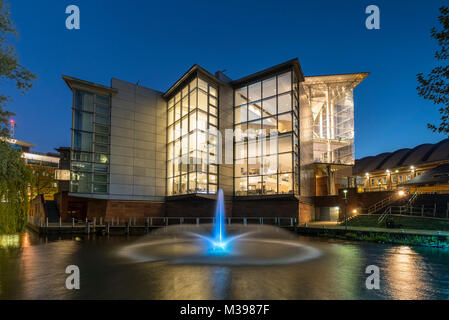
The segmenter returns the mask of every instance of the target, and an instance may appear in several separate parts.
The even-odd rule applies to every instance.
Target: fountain
[[[214,222],[206,225],[183,225],[169,226],[156,230],[136,243],[124,247],[120,250],[119,254],[137,262],[166,261],[172,263],[183,264],[251,265],[267,265],[297,263],[320,256],[320,251],[299,242],[296,236],[287,231],[275,226],[263,225],[246,226],[240,225],[226,225],[224,198],[221,188],[218,193]]]

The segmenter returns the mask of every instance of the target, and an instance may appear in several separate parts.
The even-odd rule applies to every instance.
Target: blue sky
[[[52,0],[12,0],[11,4],[12,18],[20,34],[15,43],[21,63],[38,76],[34,86],[25,96],[21,95],[10,86],[3,84],[2,90],[13,98],[8,108],[17,114],[16,138],[35,143],[35,151],[48,152],[58,146],[70,146],[71,108],[71,93],[60,76],[65,74],[106,85],[115,77],[163,91],[169,88],[188,68],[197,63],[211,72],[226,69],[228,76],[235,79],[295,57],[299,58],[305,75],[314,75],[359,72],[372,72],[369,76],[355,91],[356,158],[440,140],[446,137],[432,132],[425,126],[429,122],[437,122],[439,118],[437,107],[417,96],[416,73],[430,71],[435,65],[434,52],[437,48],[436,42],[430,38],[430,28],[437,25],[438,8],[445,3],[437,0],[417,1],[302,1],[233,1],[180,1]],[[365,25],[365,7],[375,3],[380,9],[380,30],[366,30]],[[81,30],[67,30],[65,8],[72,4],[78,5],[81,12]]]

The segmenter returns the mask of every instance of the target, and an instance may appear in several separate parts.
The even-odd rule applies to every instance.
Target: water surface
[[[116,253],[125,246],[141,241],[142,237],[107,237],[85,236],[62,238],[41,238],[31,232],[12,236],[0,236],[0,299],[449,299],[449,250],[430,248],[343,241],[298,236],[298,241],[321,251],[321,256],[315,259],[295,264],[268,266],[236,266],[172,264],[165,262],[149,262],[135,263]],[[81,289],[72,291],[65,288],[65,270],[68,265],[78,265],[81,275]],[[367,290],[365,284],[366,276],[365,269],[368,265],[377,265],[380,269],[380,290]]]

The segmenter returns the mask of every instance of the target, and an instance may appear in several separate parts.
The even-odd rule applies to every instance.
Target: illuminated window
[[[110,146],[109,142],[110,124],[110,97],[107,95],[100,95],[76,89],[74,91],[73,121],[71,177],[70,186],[70,191],[76,193],[108,193],[109,152]]]
[[[234,90],[235,105],[234,110],[234,192],[235,196],[287,194],[299,193],[299,183],[298,179],[299,173],[298,155],[299,151],[299,123],[298,118],[299,110],[299,84],[293,85],[296,79],[292,71],[287,71]]]
[[[167,150],[168,154],[167,169],[167,195],[173,195],[197,193],[216,193],[218,186],[218,169],[216,165],[217,161],[217,132],[212,132],[211,128],[218,128],[218,89],[203,79],[195,78],[179,89],[167,103],[167,121],[168,125],[167,132]]]

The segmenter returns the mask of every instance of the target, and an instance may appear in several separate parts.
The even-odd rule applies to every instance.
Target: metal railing
[[[395,200],[395,196],[394,195],[390,195],[390,196],[378,202],[371,206],[367,209],[367,214],[372,214],[386,207],[390,204]]]
[[[106,220],[102,217],[95,217],[84,220],[84,221],[72,219],[69,221],[64,221],[60,218],[58,222],[49,222],[47,218],[43,219],[39,217],[34,217],[28,216],[28,223],[38,227],[47,227],[71,228],[84,227],[87,225],[94,228],[97,227],[155,227],[162,227],[172,225],[181,225],[188,224],[193,225],[208,224],[212,224],[216,221],[214,217],[130,217],[126,218],[114,217],[107,218]],[[228,225],[236,224],[245,225],[253,224],[264,225],[275,225],[281,227],[296,227],[298,222],[297,218],[289,217],[228,217],[224,219]]]
[[[435,203],[433,207],[427,207],[423,205],[418,207],[416,206],[404,205],[406,206],[391,206],[386,209],[383,214],[379,216],[378,222],[379,224],[383,222],[388,215],[396,214],[394,215],[403,215],[414,216],[429,217],[449,219],[449,202],[445,211],[445,217],[440,217],[442,216],[437,217],[437,207]]]

